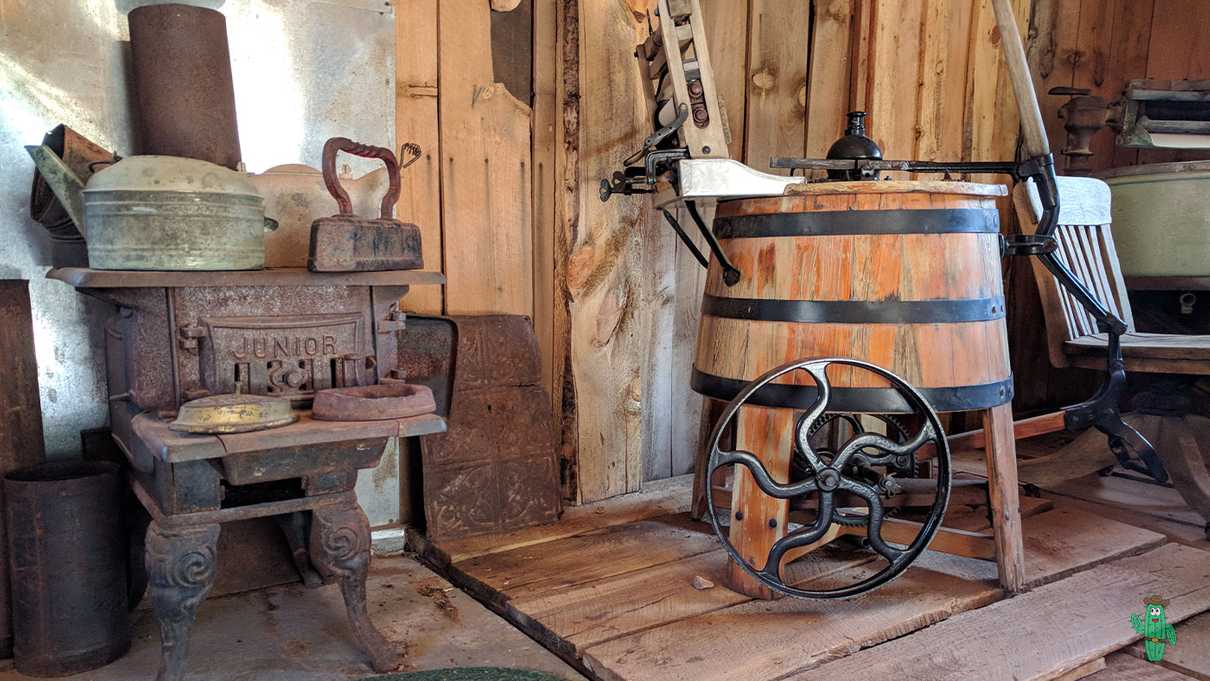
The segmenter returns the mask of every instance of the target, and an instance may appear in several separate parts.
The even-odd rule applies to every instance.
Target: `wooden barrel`
[[[743,275],[733,287],[725,284],[717,261],[710,264],[702,307],[692,384],[697,393],[729,401],[749,382],[775,366],[803,358],[848,357],[871,362],[894,372],[918,389],[938,412],[953,412],[982,409],[1011,401],[1013,390],[1006,336],[997,198],[1006,194],[1003,186],[937,181],[810,183],[794,194],[781,197],[741,199],[720,203],[713,226],[724,251]],[[869,373],[836,367],[829,370],[834,411],[906,412],[909,406],[888,384]],[[814,402],[817,390],[805,372],[795,372],[757,392],[750,401],[764,406],[804,409]]]

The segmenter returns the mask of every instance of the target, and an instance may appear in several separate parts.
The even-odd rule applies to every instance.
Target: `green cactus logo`
[[[1167,645],[1176,645],[1177,639],[1174,627],[1166,622],[1166,607],[1169,603],[1157,595],[1146,597],[1144,614],[1132,613],[1130,617],[1133,630],[1143,637],[1146,660],[1158,664],[1163,658]]]

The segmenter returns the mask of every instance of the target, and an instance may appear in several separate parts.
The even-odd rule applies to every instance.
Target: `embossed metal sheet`
[[[426,437],[421,441],[425,515],[429,537],[449,537],[512,529],[556,521],[560,511],[560,482],[555,440],[555,424],[548,395],[540,385],[538,345],[529,318],[511,315],[449,318],[455,328],[456,348],[453,361],[453,388],[447,433]],[[440,326],[432,327],[434,348],[438,350],[444,337]],[[400,357],[409,357],[408,343],[405,339]]]
[[[447,433],[427,436],[421,440],[425,513],[428,536],[436,538],[458,536],[510,529],[557,521],[560,505],[560,489],[554,443],[554,424],[546,392],[540,386],[477,388],[455,393]]]

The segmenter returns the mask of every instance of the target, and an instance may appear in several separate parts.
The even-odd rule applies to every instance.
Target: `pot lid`
[[[156,155],[142,155],[128,157],[117,163],[94,174],[87,183],[86,191],[159,191],[196,192],[260,196],[253,184],[248,180],[246,175],[212,163],[192,158]]]
[[[288,399],[238,393],[209,396],[181,404],[176,420],[168,426],[175,431],[197,433],[236,433],[267,429],[292,423],[298,419]]]

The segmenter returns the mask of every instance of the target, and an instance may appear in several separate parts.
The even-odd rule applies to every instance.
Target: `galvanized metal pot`
[[[244,174],[204,161],[174,156],[132,156],[94,174],[86,186],[48,147],[26,147],[47,182],[58,196],[76,224],[84,229],[91,268],[110,270],[236,270],[262,269],[264,265],[264,232],[276,225],[264,218],[263,200]]]
[[[131,634],[128,613],[127,578],[127,538],[122,513],[122,477],[117,464],[61,460],[10,473],[3,479],[13,608],[15,670],[33,676],[63,676],[98,668],[122,656],[129,649]]]

